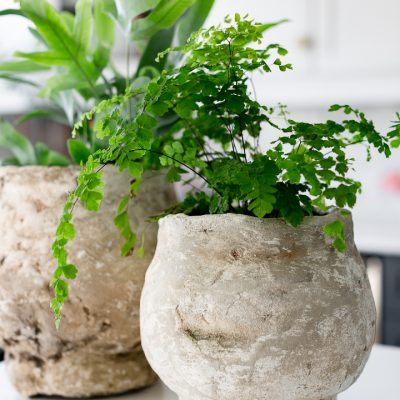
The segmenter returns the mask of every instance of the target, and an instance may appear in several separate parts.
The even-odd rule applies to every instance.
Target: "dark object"
[[[75,10],[76,0],[63,0],[62,3],[62,10],[65,11],[72,12],[70,13],[75,14]]]
[[[2,349],[0,349],[0,361],[3,361],[4,357],[4,353]]]
[[[400,257],[382,257],[383,267],[383,298],[382,327],[382,343],[389,345],[400,346]]]

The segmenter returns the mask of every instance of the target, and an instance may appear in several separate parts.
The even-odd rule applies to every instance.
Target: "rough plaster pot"
[[[111,167],[104,168],[105,196],[100,213],[89,212],[78,206],[74,218],[77,229],[77,237],[70,247],[71,260],[80,268],[77,281],[71,284],[69,302],[64,306],[62,327],[57,333],[49,303],[53,293],[49,286],[49,280],[56,264],[51,255],[51,245],[67,191],[73,188],[78,169],[51,167],[0,167],[0,347],[5,348],[8,373],[17,389],[25,395],[45,394],[78,397],[112,394],[146,386],[156,380],[142,352],[139,333],[139,303],[145,272],[152,258],[156,246],[157,225],[145,223],[146,217],[172,205],[174,197],[164,183],[164,177],[153,175],[144,180],[141,193],[132,203],[129,210],[132,226],[142,228],[147,225],[145,237],[146,253],[142,260],[134,256],[125,258],[119,256],[121,242],[113,221],[119,200],[129,189],[129,178],[118,173]]]
[[[242,215],[226,214],[188,217],[183,215],[169,216],[161,220],[156,253],[147,272],[141,300],[141,331],[143,348],[150,364],[163,381],[184,400],[330,400],[347,388],[358,378],[368,358],[374,339],[376,315],[374,303],[364,265],[354,244],[351,218],[347,218],[346,232],[348,249],[345,254],[336,253],[323,233],[323,226],[337,218],[337,214],[306,218],[302,226],[294,229],[279,219],[260,219]]]

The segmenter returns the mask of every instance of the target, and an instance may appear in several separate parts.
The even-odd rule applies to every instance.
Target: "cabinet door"
[[[273,29],[268,32],[265,37],[266,42],[280,43],[289,50],[290,54],[288,60],[295,61],[296,70],[307,70],[310,66],[315,46],[315,39],[318,27],[316,23],[317,17],[320,7],[320,0],[216,0],[214,8],[211,13],[206,25],[212,25],[221,23],[226,15],[233,16],[236,12],[242,15],[248,14],[257,21],[263,23],[276,21],[289,18],[289,22]]]
[[[321,71],[355,74],[359,77],[372,74],[387,74],[400,75],[400,2],[395,0],[321,0],[322,8],[322,14],[319,25],[320,48],[321,52]]]
[[[364,75],[381,73],[399,76],[400,67],[400,0],[245,0],[216,0],[215,7],[210,16],[209,23],[215,24],[223,20],[224,15],[231,15],[237,12],[244,14],[248,13],[257,20],[261,22],[267,22],[286,18],[290,19],[289,24],[273,30],[267,36],[268,40],[277,41],[287,47],[297,71],[302,72],[329,74],[334,73],[339,74],[356,75],[360,78]]]

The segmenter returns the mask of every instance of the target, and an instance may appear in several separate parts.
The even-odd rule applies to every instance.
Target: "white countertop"
[[[400,363],[400,348],[379,345],[375,345],[371,354],[370,359],[363,373],[357,382],[349,389],[345,392],[339,395],[339,400],[398,400],[400,391],[400,382],[398,374]],[[115,397],[109,397],[108,400],[177,400],[177,396],[168,390],[161,382],[148,389],[138,392]],[[6,376],[5,371],[4,363],[0,363],[0,400],[22,400],[23,398],[13,389]]]

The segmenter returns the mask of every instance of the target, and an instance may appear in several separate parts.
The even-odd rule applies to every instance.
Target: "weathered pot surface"
[[[366,364],[374,340],[376,315],[374,303],[364,265],[354,243],[351,217],[346,218],[346,233],[347,251],[342,254],[333,249],[330,240],[323,234],[323,227],[340,215],[336,212],[325,216],[307,217],[300,227],[294,229],[279,219],[262,219],[236,214],[194,216],[177,215],[165,217],[160,222],[156,253],[147,272],[141,300],[141,331],[143,348],[150,364],[163,381],[184,400],[330,400],[350,386],[358,377]]]
[[[145,231],[146,252],[143,259],[120,256],[121,241],[113,220],[120,197],[129,192],[129,176],[117,173],[112,166],[104,169],[105,197],[99,213],[88,212],[78,205],[74,218],[78,235],[69,248],[71,259],[79,268],[78,278],[70,286],[70,299],[63,309],[63,321],[60,330],[56,331],[49,303],[53,293],[48,284],[56,264],[51,255],[51,245],[67,192],[74,188],[78,168],[40,167],[0,167],[0,346],[5,348],[7,369],[13,383],[20,393],[30,396],[38,394],[83,397],[113,394],[147,386],[156,379],[142,352],[139,331],[139,301],[145,273],[155,250],[157,226],[146,222],[146,218],[173,204],[174,196],[164,183],[164,176],[149,176],[143,181],[141,194],[132,201],[129,210],[132,226]]]

